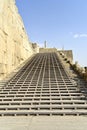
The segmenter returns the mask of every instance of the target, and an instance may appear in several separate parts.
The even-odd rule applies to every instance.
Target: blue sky
[[[72,49],[73,51],[74,57],[74,61],[78,61],[78,63],[82,66],[87,66],[87,59],[86,61],[87,53],[87,0],[16,0],[16,4],[18,8],[20,14],[23,20],[25,27],[26,31],[31,42],[36,42],[42,47],[44,44],[45,39],[47,42],[47,46],[50,47],[55,47],[60,49],[64,47],[64,49]]]

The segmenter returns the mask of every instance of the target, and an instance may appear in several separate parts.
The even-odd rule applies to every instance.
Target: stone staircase
[[[32,58],[5,84],[1,87],[0,92],[0,116],[38,116],[42,115],[53,116],[60,116],[71,115],[76,116],[87,115],[87,107],[86,90],[86,86],[85,88],[86,83],[80,79],[77,75],[73,76],[71,72],[71,74],[69,74],[70,69],[68,66],[68,72],[66,68],[66,63],[63,62],[63,60],[59,54],[52,52],[53,53],[48,52],[50,53],[39,53],[37,54]]]

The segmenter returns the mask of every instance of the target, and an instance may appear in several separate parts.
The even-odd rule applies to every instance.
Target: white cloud
[[[80,34],[80,37],[87,37],[87,34]]]
[[[79,34],[73,34],[75,35],[72,37],[77,38],[79,37]]]
[[[82,38],[80,37],[84,38],[87,38],[87,34],[74,34],[73,37],[76,38]]]

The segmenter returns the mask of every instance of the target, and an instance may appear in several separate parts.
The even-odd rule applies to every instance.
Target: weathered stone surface
[[[4,117],[2,118],[1,116],[0,121],[0,130],[20,130],[18,129],[23,130],[86,130],[87,128],[87,117],[83,116],[76,116],[78,117],[70,116],[54,116],[56,117],[50,116],[31,116],[29,117]]]
[[[40,48],[39,51],[41,53],[48,53],[53,52],[57,52],[57,49],[55,48]]]
[[[18,13],[18,12],[17,8],[15,4],[15,0],[0,0],[0,79],[5,76],[9,73],[14,69],[21,63],[26,59],[32,55],[34,52],[35,54],[35,48],[34,50],[31,43],[29,43],[28,37],[24,28],[24,26],[21,18],[19,14]]]
[[[63,53],[68,59],[68,60],[73,61],[73,54],[72,50],[58,50],[58,51]]]

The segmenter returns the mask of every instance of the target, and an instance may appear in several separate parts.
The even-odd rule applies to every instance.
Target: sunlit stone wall
[[[17,8],[15,4],[15,0],[0,0],[0,79],[7,75],[9,73],[13,70],[21,63],[29,57],[35,53],[35,49],[33,49],[32,45],[29,41],[28,37],[24,28],[24,26],[21,18],[18,12]]]

